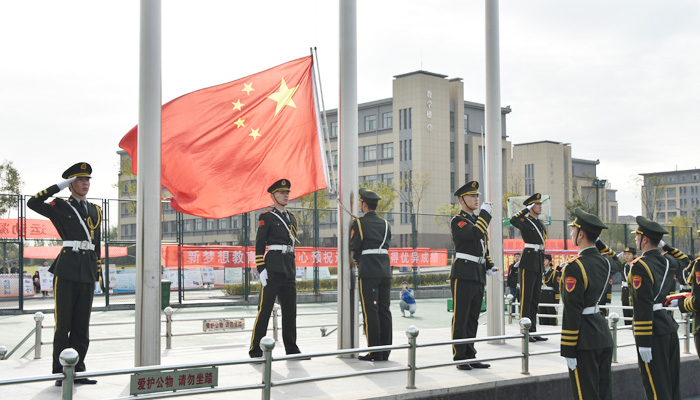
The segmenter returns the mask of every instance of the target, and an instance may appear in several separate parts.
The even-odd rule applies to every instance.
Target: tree
[[[373,182],[367,181],[360,185],[360,186],[373,191],[379,195],[382,200],[378,204],[376,212],[383,218],[385,218],[385,214],[393,209],[394,203],[397,197],[397,194],[394,188],[393,184],[387,184],[383,182]]]
[[[399,190],[398,193],[404,203],[408,204],[411,213],[420,213],[420,205],[422,200],[428,192],[428,190],[431,184],[430,173],[418,174],[414,177],[412,171],[408,171],[408,175],[400,180]]]
[[[0,215],[9,215],[11,210],[16,209],[18,200],[17,197],[11,195],[19,195],[25,182],[21,180],[20,174],[14,166],[12,161],[4,160],[0,166]]]
[[[647,218],[654,220],[657,212],[659,211],[660,199],[665,198],[665,189],[667,185],[663,177],[658,175],[654,175],[650,176],[637,176],[635,179],[641,187],[641,198],[644,210]]]
[[[450,222],[453,216],[459,213],[461,209],[460,204],[453,204],[445,203],[438,206],[437,211],[438,214],[434,218],[436,225],[451,235],[450,226]],[[447,248],[452,248],[453,244],[451,237],[446,241],[445,246]]]
[[[693,223],[691,216],[677,216],[671,217],[668,225],[666,228],[669,232],[668,238],[664,240],[685,252],[690,252],[691,247],[690,243],[695,237],[695,231],[692,227]]]
[[[136,204],[137,184],[136,175],[133,174],[132,169],[132,162],[131,157],[127,156],[121,159],[120,171],[119,172],[120,178],[115,186],[119,189],[119,198],[123,201],[126,213],[130,216],[136,216]],[[121,177],[125,177],[127,179],[122,179]]]
[[[297,210],[296,215],[298,222],[298,236],[301,243],[305,245],[313,245],[313,237],[314,207],[314,192],[298,199],[302,208]],[[316,192],[317,196],[318,214],[319,223],[325,220],[330,215],[329,206],[329,202],[327,198],[327,189],[325,189],[320,191]]]
[[[575,209],[579,208],[588,213],[595,214],[596,212],[596,208],[595,203],[591,203],[585,198],[581,196],[577,196],[572,198],[572,200],[566,202],[565,205],[567,212],[568,219],[572,221],[576,218],[575,215]]]

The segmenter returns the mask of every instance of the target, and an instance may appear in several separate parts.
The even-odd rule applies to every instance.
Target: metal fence
[[[248,301],[259,292],[256,269],[249,266],[254,254],[255,233],[259,211],[221,219],[209,219],[194,217],[176,212],[167,201],[162,204],[162,243],[177,248],[177,262],[164,268],[173,283],[168,303],[173,304],[190,304],[217,301]],[[19,273],[0,275],[0,311],[30,311],[53,308],[51,302],[43,302],[32,286],[32,273],[41,267],[44,261],[51,263],[53,259],[25,255],[25,250],[30,247],[61,244],[58,238],[33,239],[36,227],[31,223],[40,216],[27,210],[26,201],[30,196],[0,194],[0,200],[11,205],[8,216],[0,221],[1,266],[11,266],[16,261]],[[135,277],[136,230],[135,201],[118,199],[90,199],[103,208],[102,237],[104,242],[103,263],[103,282],[95,298],[95,309],[109,309],[113,306],[132,306],[135,302],[135,292],[128,285]],[[379,212],[390,222],[392,231],[391,247],[411,249],[442,249],[447,251],[447,258],[443,265],[427,265],[418,260],[409,266],[394,266],[393,271],[397,277],[397,285],[403,280],[409,281],[414,288],[444,284],[454,250],[450,229],[451,214]],[[189,286],[188,274],[195,273],[183,261],[184,248],[195,245],[214,249],[234,245],[243,258],[244,268],[230,269],[236,273],[227,280],[227,269],[217,267],[212,270],[215,282]],[[289,207],[298,219],[300,245],[317,250],[337,247],[337,209]],[[298,293],[336,292],[336,269],[312,266],[299,278]],[[634,243],[633,225],[608,223],[609,229],[603,231],[601,239],[617,252]],[[690,255],[694,255],[699,244],[693,227],[665,226],[669,233],[666,241]],[[568,239],[568,221],[548,220],[549,239]],[[520,233],[508,224],[507,216],[504,220],[504,239],[518,239]],[[571,242],[563,240],[564,249],[572,248]]]

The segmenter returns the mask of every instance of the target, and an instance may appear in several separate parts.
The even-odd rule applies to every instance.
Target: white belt
[[[89,241],[85,240],[86,241],[81,241],[75,240],[73,241],[63,241],[63,247],[72,247],[73,252],[77,252],[81,250],[89,250],[94,251],[95,247],[95,245]]]
[[[542,285],[544,286],[541,286],[541,290],[549,291],[553,291],[555,289],[552,287],[546,286]]]
[[[483,257],[478,257],[471,255],[457,252],[456,254],[455,252],[455,257],[459,259],[462,259],[474,262],[481,264],[485,264],[485,258]]]
[[[582,315],[589,315],[594,314],[600,311],[599,306],[597,305],[593,306],[592,306],[584,308],[582,312]]]
[[[661,303],[657,303],[653,304],[653,311],[663,310],[663,304]]]
[[[623,281],[622,283],[621,281],[621,287],[628,287],[628,283]]]
[[[294,246],[292,245],[269,245],[267,250],[275,250],[282,251],[284,254],[289,253],[293,253],[294,251]]]
[[[690,285],[679,285],[680,290],[688,290],[692,288]]]
[[[363,255],[372,254],[388,254],[388,249],[365,249],[367,250],[363,250],[361,254]]]
[[[530,248],[535,250],[544,251],[545,249],[544,244],[537,244],[525,243],[524,248]]]

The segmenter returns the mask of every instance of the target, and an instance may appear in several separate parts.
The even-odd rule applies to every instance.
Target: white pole
[[[486,0],[486,102],[485,106],[486,116],[486,138],[488,142],[489,156],[488,178],[489,182],[489,193],[486,193],[486,199],[493,202],[492,219],[489,229],[490,233],[490,253],[496,265],[500,269],[498,273],[487,279],[487,332],[489,336],[503,335],[505,323],[504,306],[503,260],[502,209],[503,180],[502,161],[502,149],[500,81],[499,38],[499,7],[498,0]]]
[[[160,271],[161,253],[160,249],[161,227],[160,221],[161,213],[161,74],[161,0],[141,0],[140,38],[139,96],[137,179],[137,232],[136,255],[136,333],[135,366],[160,365],[160,287],[161,275]]]
[[[357,28],[356,0],[340,0],[339,47],[340,74],[339,79],[340,92],[339,111],[339,191],[338,196],[342,204],[338,205],[338,326],[338,349],[359,348],[358,291],[353,276],[353,265],[351,261],[349,246],[349,232],[352,220],[347,210],[356,215],[358,180],[358,114],[357,91]]]

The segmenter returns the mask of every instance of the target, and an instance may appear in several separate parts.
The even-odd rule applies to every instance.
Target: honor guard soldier
[[[530,332],[536,332],[536,315],[538,311],[541,277],[543,272],[545,241],[547,237],[547,229],[543,222],[538,218],[542,211],[541,193],[535,193],[522,203],[527,207],[514,215],[510,220],[511,225],[518,228],[525,243],[520,263],[520,291],[521,317],[528,317],[531,321]],[[530,341],[544,341],[549,339],[539,336],[530,336]]]
[[[52,373],[64,373],[59,360],[60,353],[67,348],[75,349],[79,356],[75,371],[80,372],[86,371],[85,360],[89,344],[89,325],[95,287],[95,283],[98,279],[98,264],[100,260],[102,211],[100,207],[85,200],[90,187],[92,168],[88,163],[80,162],[67,169],[62,175],[65,180],[38,193],[28,201],[28,207],[38,213],[50,219],[63,241],[63,247],[49,270],[54,276],[55,316],[55,325],[53,345],[53,360]],[[68,187],[72,195],[66,200],[55,197],[50,203],[45,200]],[[75,383],[88,384],[95,384],[96,380],[81,378],[75,379]],[[62,380],[56,380],[56,386],[62,386]]]
[[[612,275],[618,272],[622,272],[623,268],[622,264],[619,258],[623,253],[617,254],[599,239],[595,244],[601,255],[611,264],[612,270]],[[610,309],[606,307],[612,303],[612,288],[613,280],[610,276],[606,292],[604,297],[601,301],[601,306],[606,306],[605,308],[601,308],[601,312],[606,318],[609,314]]]
[[[662,308],[667,296],[675,284],[670,261],[662,255],[658,247],[664,234],[668,233],[661,225],[642,216],[636,216],[638,227],[634,232],[637,247],[642,251],[642,255],[634,260],[628,278],[633,306],[633,331],[638,353],[638,365],[647,399],[680,399],[679,382],[680,357],[677,331],[678,325],[671,315]]]
[[[452,218],[450,224],[452,236],[455,247],[455,256],[451,269],[450,275],[453,304],[452,339],[475,338],[477,332],[479,316],[483,300],[486,275],[492,275],[498,270],[494,265],[489,255],[487,230],[491,219],[491,205],[487,203],[479,205],[479,183],[471,180],[454,193],[461,207],[461,212]],[[476,351],[473,343],[453,345],[453,361],[475,359]],[[490,368],[489,364],[477,362],[456,365],[459,370],[470,370],[474,368]],[[473,214],[479,209],[478,216]]]
[[[390,298],[392,275],[388,250],[391,237],[391,230],[388,222],[376,213],[376,208],[381,197],[373,191],[360,187],[359,192],[360,209],[365,215],[353,221],[350,233],[350,248],[354,262],[358,268],[359,288],[364,320],[365,333],[369,347],[388,345],[392,345],[392,318],[390,308]],[[370,352],[357,358],[364,361],[387,361],[390,351]]]
[[[540,301],[543,303],[554,304],[558,304],[560,300],[560,286],[558,278],[559,274],[552,264],[552,258],[551,254],[544,254],[545,270],[542,276],[542,283],[540,295]],[[542,306],[540,313],[540,325],[558,325],[558,317],[547,317],[547,315],[557,316],[557,307],[549,306]]]
[[[629,283],[626,281],[631,268],[632,262],[636,257],[636,252],[637,250],[635,246],[627,246],[623,253],[624,263],[622,271],[621,284],[621,300],[623,306],[631,306],[630,300]],[[623,309],[623,316],[630,319],[625,319],[625,325],[632,325],[632,321],[633,311],[630,309]]]
[[[699,257],[692,261],[688,268],[689,272],[686,284],[691,287],[690,296],[685,296],[679,299],[671,300],[670,305],[672,307],[678,307],[681,313],[692,313],[694,342],[695,344],[696,352],[700,358],[700,324],[698,321],[700,309],[700,257]],[[700,230],[697,231],[700,235]]]
[[[282,336],[286,354],[296,354],[301,353],[296,343],[297,336],[296,329],[296,272],[294,246],[297,241],[297,218],[285,209],[289,201],[291,185],[288,179],[279,179],[268,188],[274,207],[260,214],[259,219],[255,245],[256,259],[256,266],[260,277],[261,289],[258,308],[258,314],[255,321],[249,352],[250,358],[257,358],[262,357],[262,350],[260,346],[260,341],[266,334],[269,320],[276,297],[282,309]]]
[[[608,228],[596,216],[585,212],[578,208],[574,210],[576,218],[571,224],[571,238],[575,246],[580,248],[579,254],[565,264],[562,274],[562,302],[564,307],[561,340],[561,356],[565,357],[569,371],[570,383],[574,399],[612,399],[612,379],[611,368],[613,349],[613,340],[606,320],[599,310],[599,305],[606,292],[612,269],[609,261],[604,258],[595,247],[596,240],[602,230]]]

